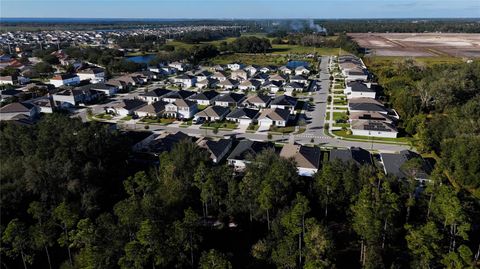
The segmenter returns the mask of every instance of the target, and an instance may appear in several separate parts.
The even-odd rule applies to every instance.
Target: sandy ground
[[[480,57],[480,34],[444,33],[351,33],[350,36],[363,47],[368,49],[369,53],[373,55],[384,56],[449,56],[466,57],[470,58],[475,57]]]

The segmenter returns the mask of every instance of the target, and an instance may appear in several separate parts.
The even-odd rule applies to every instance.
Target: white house
[[[78,76],[80,80],[88,80],[92,83],[94,83],[103,82],[105,79],[105,72],[103,69],[99,68],[89,68],[83,70],[77,71],[77,76]]]
[[[210,106],[205,109],[195,114],[194,119],[197,120],[201,118],[202,118],[207,121],[220,121],[224,119],[230,111],[231,110],[227,107],[215,106]]]
[[[259,88],[261,84],[259,81],[255,80],[245,80],[238,86],[238,90],[239,89],[243,91],[255,91]]]
[[[258,118],[258,122],[260,126],[265,127],[278,126],[282,127],[286,126],[290,116],[290,111],[285,109],[275,108],[277,109],[266,109],[261,112]]]
[[[358,81],[354,81],[352,82],[348,82],[346,87],[344,91],[347,97],[347,99],[364,97],[376,99],[376,92],[375,90],[371,88],[371,83],[363,83]]]
[[[175,77],[173,80],[173,82],[180,85],[185,88],[187,88],[195,86],[197,79],[196,81],[196,77],[190,76],[185,74]]]
[[[179,119],[189,119],[193,117],[197,111],[197,103],[194,102],[189,100],[177,99],[175,102],[167,104],[165,107],[165,111],[164,113],[165,115]]]
[[[239,63],[229,63],[231,64],[227,64],[227,68],[231,70],[232,71],[238,70],[243,68],[244,66],[243,64]]]
[[[360,136],[378,137],[391,138],[396,138],[398,134],[397,129],[392,124],[385,122],[381,121],[365,120],[353,120],[350,127],[353,135]]]
[[[130,115],[136,115],[135,111],[141,107],[145,106],[146,102],[140,100],[134,99],[124,99],[119,102],[108,108],[106,108],[106,112],[108,113],[117,115],[123,117]]]
[[[185,72],[188,67],[185,63],[179,62],[171,62],[173,63],[169,63],[168,66],[176,69],[183,72],[184,70]]]
[[[299,66],[295,68],[295,75],[308,75],[310,74],[310,70],[307,68],[303,66]]]
[[[69,74],[58,74],[60,75],[56,75],[50,79],[50,84],[54,85],[55,87],[59,87],[65,85],[69,86],[72,85],[77,85],[80,83],[80,79],[77,75]]]

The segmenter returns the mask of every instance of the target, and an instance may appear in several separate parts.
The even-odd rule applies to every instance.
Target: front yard
[[[282,134],[290,133],[294,132],[296,128],[296,126],[288,126],[284,127],[272,126],[271,128],[270,126],[269,132],[276,133],[284,133]]]
[[[176,119],[172,118],[163,118],[149,117],[145,117],[140,120],[140,121],[146,123],[152,124],[156,124],[167,125],[172,123],[176,121]]]
[[[352,135],[349,130],[336,130],[332,131],[332,133],[338,136],[343,137],[349,139],[359,139],[368,141],[389,142],[406,144],[411,143],[412,139],[408,137],[390,138],[377,137],[363,136]]]
[[[214,122],[207,122],[203,124],[200,128],[205,129],[228,129],[232,130],[237,128],[238,124],[239,123],[226,121],[222,121],[220,122],[216,121]]]

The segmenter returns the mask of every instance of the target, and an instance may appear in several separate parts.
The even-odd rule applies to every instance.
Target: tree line
[[[376,63],[374,59],[365,58],[369,68],[375,75],[383,90],[388,102],[400,115],[400,126],[406,134],[414,138],[418,149],[423,152],[435,152],[441,159],[441,163],[448,172],[451,179],[461,187],[474,193],[476,197],[480,197],[480,161],[478,157],[480,153],[480,131],[479,127],[480,117],[480,62],[441,64],[426,66],[418,63],[411,59],[399,61],[388,64]]]
[[[7,123],[0,125],[1,167],[1,209],[2,263],[6,267],[78,268],[298,268],[473,268],[478,259],[478,226],[480,209],[478,203],[469,193],[450,186],[443,169],[436,169],[432,175],[432,182],[420,190],[412,176],[402,180],[385,175],[372,166],[358,166],[353,163],[325,162],[314,178],[298,177],[294,160],[281,158],[271,149],[254,156],[243,174],[235,174],[230,166],[212,164],[206,152],[190,141],[183,141],[159,156],[159,166],[141,169],[131,161],[129,146],[133,143],[127,136],[97,123],[85,123],[58,114],[43,117],[37,125],[28,127]],[[416,162],[406,163],[414,168]]]
[[[475,19],[370,19],[366,20],[360,19],[346,19],[342,20],[319,20],[314,22],[323,27],[325,27],[330,35],[337,33],[357,33],[378,32],[383,33],[387,32],[410,33],[437,32],[466,33],[480,33],[480,23]]]

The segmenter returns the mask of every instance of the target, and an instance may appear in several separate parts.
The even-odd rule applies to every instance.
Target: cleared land
[[[459,57],[465,57],[469,58],[480,57],[480,34],[448,33],[351,33],[350,36],[362,47],[367,49],[368,54],[378,56],[396,56],[419,57],[444,57],[448,56]]]

